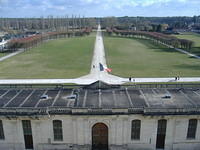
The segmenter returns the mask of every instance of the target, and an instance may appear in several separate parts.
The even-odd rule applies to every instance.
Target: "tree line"
[[[134,27],[138,30],[141,31],[162,31],[161,26],[159,25],[167,24],[170,30],[171,29],[189,29],[190,27],[195,28],[200,28],[200,16],[186,17],[178,17],[180,16],[174,17],[143,17],[139,16],[135,17],[123,16],[125,17],[108,17],[100,18],[101,23],[103,27],[114,27],[120,30],[126,30],[130,29]]]
[[[110,35],[114,34],[118,36],[128,37],[132,37],[141,38],[152,40],[155,42],[159,44],[161,43],[166,45],[173,46],[175,48],[179,48],[184,49],[190,51],[192,47],[193,43],[193,41],[188,40],[184,39],[180,39],[176,37],[168,35],[161,33],[155,32],[137,31],[122,30],[118,30],[114,28],[107,28],[107,32],[109,36]]]
[[[22,48],[26,50],[33,47],[37,46],[39,44],[44,42],[45,41],[53,39],[64,38],[76,36],[80,36],[89,35],[92,30],[92,28],[85,28],[85,29],[74,31],[76,32],[70,31],[65,31],[49,32],[42,34],[38,34],[23,38],[19,38],[13,39],[8,42],[8,46],[7,46],[10,51],[14,51],[20,48]]]
[[[72,15],[70,18],[69,16],[59,17],[49,16],[45,18],[46,17],[34,18],[0,18],[0,30],[6,31],[19,30],[21,31],[26,30],[39,30],[58,31],[64,31],[72,29],[80,29],[88,27],[92,27],[96,25],[96,19],[92,18],[88,18]]]
[[[200,27],[200,16],[186,17],[139,17],[141,16],[133,17],[126,16],[122,17],[106,17],[100,18],[92,17],[90,18],[82,16],[83,17],[74,15],[70,16],[69,15],[56,17],[51,15],[47,17],[31,18],[0,18],[0,30],[8,30],[6,31],[13,30],[44,30],[59,31],[73,29],[79,29],[87,27],[93,27],[99,22],[101,23],[102,27],[106,28],[107,27],[115,27],[119,29],[126,30],[135,27],[139,30],[145,31],[154,30],[155,27],[161,24],[165,24],[169,25],[169,28],[178,29],[188,29],[189,25],[191,25],[195,27],[196,28]]]

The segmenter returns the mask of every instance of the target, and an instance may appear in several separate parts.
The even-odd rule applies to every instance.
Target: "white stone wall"
[[[110,149],[118,149],[147,150],[155,150],[156,145],[157,127],[157,121],[160,119],[167,119],[167,126],[165,146],[165,150],[200,150],[200,116],[167,116],[163,117],[155,116],[154,117],[138,115],[104,115],[94,116],[62,115],[60,116],[50,116],[42,117],[38,119],[31,119],[33,138],[34,148],[36,150],[43,150],[76,149],[90,149],[92,142],[92,126],[98,123],[104,123],[108,126],[109,132],[109,141]],[[0,150],[25,150],[23,132],[21,120],[26,120],[31,118],[22,118],[14,119],[0,118],[3,122],[4,132],[5,136],[5,140],[0,140]],[[63,142],[55,142],[53,138],[53,128],[52,121],[55,120],[62,120],[63,132]],[[195,140],[190,140],[186,139],[187,133],[188,124],[188,120],[193,118],[198,119],[198,126]],[[140,140],[131,140],[131,121],[136,119],[141,120],[141,133]]]

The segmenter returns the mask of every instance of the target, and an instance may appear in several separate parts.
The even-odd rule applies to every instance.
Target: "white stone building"
[[[105,84],[103,88],[95,88],[95,84],[86,88],[16,88],[6,88],[0,89],[0,150],[23,150],[27,149],[42,150],[94,150],[154,150],[158,149],[171,150],[200,150],[200,92],[199,88],[150,88],[128,87],[109,87]]]

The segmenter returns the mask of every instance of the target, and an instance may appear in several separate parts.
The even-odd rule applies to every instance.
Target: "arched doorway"
[[[95,124],[92,128],[92,150],[108,150],[108,127],[103,123],[99,123]]]

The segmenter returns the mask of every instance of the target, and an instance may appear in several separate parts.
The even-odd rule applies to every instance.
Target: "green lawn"
[[[0,53],[0,58],[9,54],[10,53]]]
[[[187,33],[182,33],[178,35],[173,35],[175,36],[182,39],[186,39],[190,40],[194,42],[193,48],[192,48],[191,52],[200,56],[200,34],[195,33],[191,33],[185,32]]]
[[[126,77],[132,76],[133,77],[173,77],[178,75],[180,76],[191,77],[200,76],[200,60],[195,59],[191,58],[187,55],[180,53],[168,48],[160,47],[155,45],[150,41],[139,39],[132,39],[116,37],[105,37],[104,40],[106,55],[108,66],[112,68],[113,74]]]
[[[6,60],[7,61],[0,62],[0,79],[7,79],[14,78],[12,79],[33,78],[37,79],[44,78],[71,78],[78,77],[89,73],[90,68],[90,64],[92,59],[95,36],[93,35],[86,37],[80,37],[64,39],[54,40],[45,43],[37,47]]]

